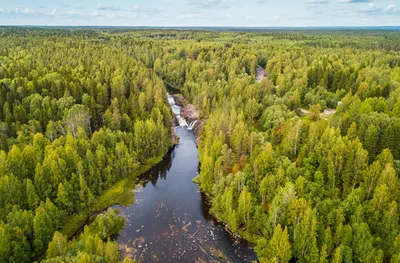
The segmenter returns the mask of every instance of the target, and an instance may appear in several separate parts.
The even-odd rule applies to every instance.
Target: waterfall
[[[174,114],[175,114],[177,121],[178,119],[179,126],[184,127],[188,127],[188,123],[187,122],[180,114],[181,107],[177,105],[176,106],[175,99],[168,93],[167,92],[168,98],[168,102],[170,105]]]
[[[189,126],[188,125],[188,130],[192,130],[193,129],[195,124],[196,124],[197,120],[196,120],[192,122],[191,122]]]
[[[184,127],[188,127],[188,123],[187,122],[182,116],[178,114],[178,115],[175,116],[177,117],[179,124],[179,126]]]
[[[174,105],[175,105],[175,101],[173,97],[169,94],[167,94],[168,96],[168,101],[171,106]]]
[[[186,122],[185,118],[180,115],[181,107],[177,105],[176,104],[175,99],[168,93],[167,92],[168,98],[168,102],[170,105],[174,114],[175,114],[177,121],[178,119],[179,126],[183,127],[187,127],[188,130],[192,130],[197,121],[197,120],[194,121],[189,124],[191,125],[188,125],[187,120]]]

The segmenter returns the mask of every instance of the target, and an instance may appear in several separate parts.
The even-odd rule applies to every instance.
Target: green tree
[[[51,241],[51,237],[54,230],[53,225],[52,219],[45,209],[40,206],[36,209],[36,213],[33,222],[33,233],[34,239],[33,241],[34,249],[36,257],[39,257],[44,253],[48,243]]]
[[[379,138],[378,132],[377,128],[374,125],[370,125],[366,131],[363,144],[365,148],[368,152],[370,161],[372,161],[377,153],[377,146]]]
[[[252,197],[250,192],[248,191],[246,186],[245,185],[241,193],[240,194],[238,201],[238,212],[241,216],[243,219],[243,223],[246,224],[248,223],[250,219],[250,215],[252,206]]]
[[[26,179],[26,190],[27,202],[30,208],[32,209],[36,209],[36,206],[37,208],[39,202],[39,198],[36,192],[36,191],[35,187],[30,179]]]
[[[48,246],[46,258],[49,259],[60,256],[64,255],[67,249],[67,239],[59,232],[55,232],[52,240],[49,244]]]
[[[91,225],[90,227],[90,231],[98,235],[101,239],[105,240],[116,235],[123,229],[124,225],[124,219],[120,217],[117,216],[114,210],[115,209],[109,208],[105,214],[101,214],[97,216],[95,220]]]
[[[68,111],[65,117],[64,118],[64,122],[67,129],[75,138],[78,130],[78,128],[82,128],[86,131],[90,133],[91,133],[90,120],[90,115],[88,110],[85,106],[77,104],[70,109]]]
[[[270,258],[269,262],[289,262],[292,256],[291,251],[291,247],[288,234],[287,227],[282,231],[282,228],[280,224],[275,228],[274,233],[270,241],[269,240],[268,250],[269,258]]]
[[[0,256],[1,262],[8,262],[11,252],[10,240],[10,236],[9,234],[4,227],[0,225]]]

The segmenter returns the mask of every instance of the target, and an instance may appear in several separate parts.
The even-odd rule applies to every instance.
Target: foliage
[[[59,234],[48,240],[65,222],[66,215],[91,212],[98,196],[115,183],[134,173],[149,160],[163,155],[170,144],[171,112],[167,105],[165,84],[178,90],[199,109],[204,120],[199,147],[201,170],[198,180],[204,192],[212,198],[212,213],[228,224],[231,229],[255,243],[260,261],[339,262],[397,262],[400,257],[399,193],[400,142],[400,40],[397,32],[385,31],[232,31],[79,29],[74,30],[11,28],[0,28],[0,211],[0,230],[1,256],[15,262],[28,262],[41,258],[49,243],[50,263],[69,252],[75,261],[90,262],[97,254],[106,260],[116,260],[115,243],[107,241],[90,232],[89,228],[74,242],[84,248],[78,252],[72,248],[65,249],[65,238]],[[269,77],[257,83],[255,73],[258,64],[266,68]],[[95,244],[92,251],[86,245]]]
[[[92,224],[85,226],[83,233],[79,237],[67,242],[67,238],[59,232],[55,232],[53,238],[49,244],[46,254],[46,260],[41,261],[46,263],[59,262],[105,262],[110,263],[121,262],[118,247],[115,241],[111,241],[110,237],[117,233],[124,223],[123,219],[117,216],[114,210],[110,208],[106,213],[98,215]],[[129,262],[129,258],[127,258],[122,262]]]
[[[163,81],[140,61],[121,48],[114,47],[114,41],[106,45],[94,42],[92,32],[64,34],[66,31],[33,29],[26,33],[21,29],[2,28],[0,44],[0,142],[0,241],[8,244],[2,247],[2,262],[29,262],[42,259],[54,233],[65,226],[66,239],[72,236],[93,212],[133,197],[125,195],[127,184],[122,181],[129,176],[134,185],[138,173],[144,171],[167,151],[170,145],[172,114],[168,105]],[[110,224],[115,218],[106,217],[98,222],[98,239],[116,233],[119,228]],[[124,189],[112,192],[106,191],[118,181]],[[56,240],[63,241],[58,234]],[[104,248],[115,245],[104,244]],[[78,257],[84,259],[86,253]]]
[[[392,41],[399,38],[392,32],[260,32],[174,32],[174,37],[166,37],[155,31],[143,35],[152,37],[153,49],[163,51],[163,57],[157,59],[156,70],[168,84],[180,89],[182,94],[199,108],[205,121],[201,133],[199,152],[201,171],[198,181],[212,201],[212,212],[229,226],[231,230],[242,235],[257,244],[256,249],[261,262],[285,262],[291,259],[301,262],[380,262],[398,259],[396,249],[399,236],[399,183],[398,174],[400,118],[397,113],[400,99],[399,64],[399,46]],[[256,82],[255,70],[258,63],[265,67],[270,77]],[[186,41],[174,40],[178,35]]]

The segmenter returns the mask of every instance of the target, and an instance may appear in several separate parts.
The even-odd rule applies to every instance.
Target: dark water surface
[[[148,181],[135,189],[135,203],[129,207],[118,207],[126,221],[126,227],[120,234],[117,240],[123,254],[127,254],[144,262],[250,262],[256,259],[255,253],[245,242],[232,239],[222,226],[216,224],[213,218],[209,213],[209,207],[204,196],[199,190],[199,186],[191,181],[198,173],[198,153],[193,132],[188,130],[184,127],[175,128],[176,134],[180,139],[179,144],[169,151],[162,162],[149,171],[145,177]]]

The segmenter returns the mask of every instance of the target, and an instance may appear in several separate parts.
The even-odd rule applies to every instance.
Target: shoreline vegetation
[[[105,191],[102,195],[97,197],[93,206],[90,212],[83,211],[79,213],[71,215],[66,219],[66,223],[60,232],[69,239],[76,237],[76,234],[80,232],[87,223],[95,218],[96,213],[100,213],[115,205],[128,206],[134,202],[134,193],[133,191],[140,182],[138,179],[161,161],[165,154],[163,155],[149,160],[147,164],[141,166],[133,173],[127,177],[120,180],[111,187]]]
[[[93,227],[86,227],[76,240],[67,241],[95,210],[102,210],[115,201],[122,204],[132,200],[127,189],[135,185],[138,174],[150,168],[171,145],[171,125],[174,118],[165,98],[168,87],[185,97],[188,116],[196,109],[199,120],[193,132],[203,131],[196,141],[199,151],[200,175],[195,180],[211,201],[211,212],[231,229],[253,242],[260,262],[280,261],[319,262],[400,262],[400,178],[400,36],[397,31],[361,30],[357,31],[333,30],[247,31],[150,29],[146,30],[114,29],[0,27],[0,262],[30,262],[45,258],[47,262],[89,262],[99,257],[107,263],[120,261],[117,243],[107,239],[119,225],[104,234],[95,227],[116,218],[113,212],[101,214]],[[264,77],[257,79],[257,67]]]
[[[206,199],[205,201],[209,207],[209,212],[213,219],[216,223],[217,224],[223,227],[224,229],[233,240],[242,240],[248,243],[252,249],[256,246],[257,242],[253,237],[246,235],[246,231],[241,229],[239,229],[235,231],[229,227],[228,222],[224,221],[218,214],[212,211],[212,206],[213,196],[210,195],[205,192],[201,187],[200,174],[193,178],[192,182],[199,185],[200,190],[204,195]]]
[[[67,261],[79,262],[100,257],[109,262],[117,262],[118,248],[116,242],[108,239],[115,229],[106,234],[96,227],[85,227],[78,237],[68,241],[95,211],[103,210],[112,204],[126,202],[133,199],[124,192],[137,183],[136,177],[158,162],[171,145],[172,112],[167,100],[163,81],[137,58],[133,58],[124,48],[92,41],[94,32],[83,31],[69,32],[62,30],[28,29],[5,27],[0,29],[0,57],[2,61],[0,68],[0,197],[0,262]],[[110,223],[117,218],[113,212],[98,215],[94,222],[120,228]],[[62,249],[53,249],[62,244]]]
[[[399,191],[397,175],[400,170],[400,149],[395,142],[399,135],[399,53],[400,47],[393,32],[363,33],[348,39],[348,35],[337,32],[327,32],[320,34],[298,31],[259,34],[243,32],[232,42],[231,33],[204,33],[152,32],[148,35],[154,40],[162,41],[166,55],[155,62],[155,70],[200,110],[205,120],[198,146],[201,166],[200,175],[194,179],[210,199],[212,214],[236,233],[253,243],[260,262],[280,261],[321,262],[372,262],[395,261],[400,258],[396,252],[400,238],[398,215],[398,199],[395,192]],[[255,71],[259,64],[265,69],[267,77],[257,82]],[[187,34],[187,48],[183,48],[172,39]],[[377,203],[384,204],[385,209],[378,207]],[[362,252],[365,247],[369,248],[367,253]],[[304,108],[310,109],[304,114]]]

